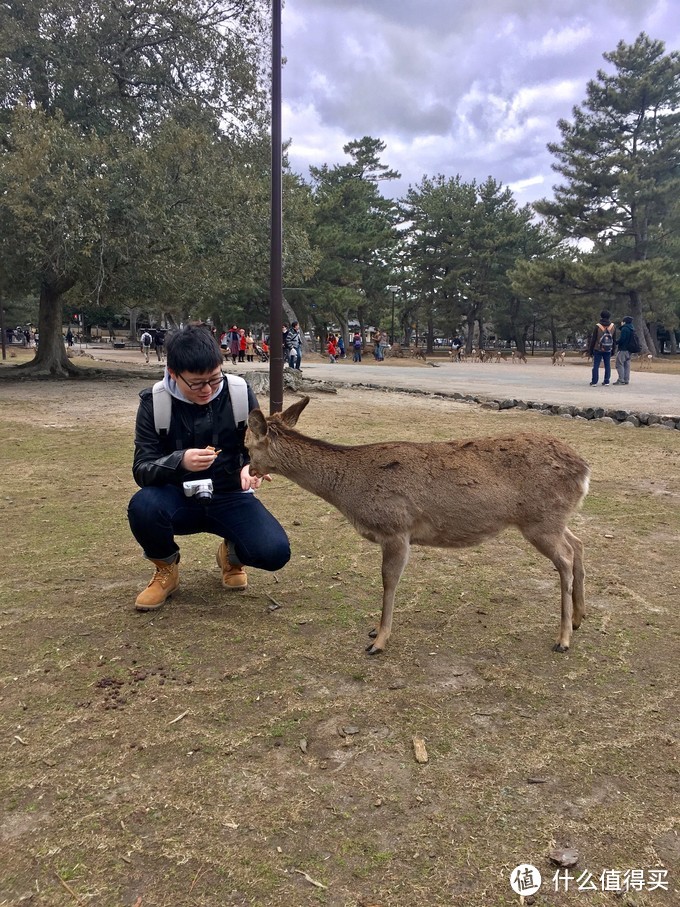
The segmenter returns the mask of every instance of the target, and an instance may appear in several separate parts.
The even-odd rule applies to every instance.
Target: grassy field
[[[392,639],[385,654],[369,659],[363,648],[378,611],[381,591],[379,554],[328,505],[278,478],[261,495],[289,532],[294,557],[277,576],[251,570],[248,592],[225,595],[214,560],[216,541],[204,535],[183,540],[181,591],[156,615],[135,613],[131,604],[150,574],[127,527],[133,425],[139,377],[106,381],[2,383],[0,401],[1,516],[6,529],[0,585],[0,716],[3,773],[0,778],[0,907],[23,904],[117,907],[328,905],[332,907],[499,907],[521,903],[508,884],[511,869],[521,863],[533,863],[544,877],[534,905],[676,905],[680,903],[680,781],[677,653],[680,642],[680,444],[678,433],[579,423],[520,411],[493,413],[443,400],[352,390],[312,398],[299,430],[345,444],[397,438],[436,439],[532,430],[561,437],[581,452],[592,465],[591,492],[571,528],[586,542],[588,616],[566,656],[550,651],[560,618],[556,571],[515,533],[476,549],[454,552],[416,548],[399,588]],[[596,890],[554,890],[551,850],[567,845],[580,853],[573,876],[591,873]],[[645,885],[622,896],[601,889],[604,871],[643,871]],[[430,762],[415,762],[412,737],[424,738]],[[669,890],[651,890],[652,870],[663,868]]]

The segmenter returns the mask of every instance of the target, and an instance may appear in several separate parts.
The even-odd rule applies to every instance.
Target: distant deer
[[[516,363],[522,362],[527,364],[527,359],[525,353],[519,350],[513,350],[511,353],[511,362],[513,363],[518,362]]]
[[[553,366],[557,365],[558,366],[563,366],[565,361],[566,355],[566,351],[555,351],[552,356],[552,362]]]
[[[279,473],[338,508],[363,537],[382,546],[383,605],[379,626],[369,634],[375,640],[366,648],[370,655],[383,651],[390,636],[396,587],[407,563],[411,543],[452,549],[476,545],[513,525],[557,567],[561,586],[561,623],[554,651],[563,652],[569,648],[572,630],[578,628],[585,614],[583,544],[566,526],[588,491],[590,467],[573,449],[557,439],[532,434],[426,443],[396,441],[345,447],[305,436],[293,429],[310,398],[304,397],[283,412],[267,417],[258,409],[250,413],[245,442],[249,450],[251,472],[260,475]]]

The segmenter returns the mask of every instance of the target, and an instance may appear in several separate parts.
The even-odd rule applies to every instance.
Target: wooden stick
[[[55,869],[55,874],[65,889],[71,894],[78,904],[84,907],[84,903],[77,894],[60,875]]]

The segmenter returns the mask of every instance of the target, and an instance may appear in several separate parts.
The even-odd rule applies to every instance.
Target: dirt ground
[[[135,907],[322,905],[333,907],[499,907],[521,903],[509,885],[512,868],[530,863],[542,873],[543,886],[526,904],[647,907],[680,904],[680,776],[678,710],[680,447],[678,433],[585,423],[514,410],[498,413],[446,400],[352,389],[313,397],[298,426],[302,432],[346,444],[400,438],[418,440],[535,431],[563,438],[592,465],[591,492],[571,526],[586,546],[588,616],[566,655],[550,650],[559,624],[558,580],[552,566],[513,532],[479,548],[456,551],[416,548],[398,590],[393,634],[387,652],[371,659],[363,648],[380,608],[380,555],[328,505],[278,477],[260,495],[289,532],[294,556],[276,576],[251,569],[247,593],[225,594],[214,562],[216,541],[202,535],[182,540],[182,586],[158,615],[135,613],[132,602],[151,574],[127,528],[126,503],[135,489],[130,469],[136,395],[149,379],[117,374],[108,380],[0,382],[0,517],[6,528],[0,584],[0,905]],[[566,871],[551,860],[551,852],[567,846],[579,852],[576,866]],[[413,737],[423,738],[429,762],[414,759]],[[436,488],[423,490],[437,507]]]

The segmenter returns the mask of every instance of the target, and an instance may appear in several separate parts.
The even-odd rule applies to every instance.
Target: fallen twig
[[[302,870],[294,869],[293,872],[303,875],[304,879],[314,886],[323,890],[327,890],[327,886],[309,876],[309,874]]]
[[[84,905],[84,903],[77,894],[60,875],[55,869],[55,874],[65,889],[69,892],[79,905]]]
[[[265,595],[277,608],[281,608],[284,606],[283,605],[267,592],[265,591]]]
[[[208,867],[203,867],[198,870],[192,882],[191,886],[189,890],[190,895],[196,884],[200,877],[208,871]]]
[[[167,723],[170,725],[174,724],[181,720],[182,719],[188,714],[189,710],[185,710],[185,711],[169,722]]]

